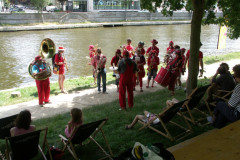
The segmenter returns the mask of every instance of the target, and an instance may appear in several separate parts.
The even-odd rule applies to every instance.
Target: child
[[[65,130],[65,133],[67,137],[70,137],[74,129],[79,126],[82,125],[83,121],[83,118],[81,109],[77,108],[73,108],[73,110],[72,108],[70,113],[71,117],[71,120],[69,121],[67,126]]]
[[[10,131],[11,137],[20,135],[35,131],[35,129],[36,129],[34,125],[30,125],[32,121],[31,119],[31,115],[30,111],[26,110],[22,111],[21,111],[17,117],[15,123],[16,127],[11,128]]]

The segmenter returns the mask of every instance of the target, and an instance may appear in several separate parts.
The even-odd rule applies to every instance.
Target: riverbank
[[[36,100],[38,99],[37,89],[35,85],[32,86],[24,87],[22,87],[13,89],[9,89],[0,91],[0,107],[2,106],[6,106],[24,102]],[[74,94],[78,94],[78,92],[82,92],[83,90],[90,89],[94,90],[95,87],[96,89],[96,85],[93,85],[93,80],[92,76],[87,76],[89,77],[82,77],[71,79],[66,80],[65,83],[65,88],[69,93]],[[207,70],[209,70],[208,66],[212,64],[217,62],[238,59],[240,59],[240,52],[233,52],[235,53],[230,53],[225,55],[213,56],[204,56],[204,67],[207,72],[210,72]],[[50,97],[61,95],[58,84],[57,82],[51,82],[50,86],[51,90]],[[115,79],[112,75],[111,71],[107,74],[107,85],[112,85],[112,87],[114,87]],[[21,93],[21,97],[12,98],[10,93],[17,91]],[[187,75],[186,73],[183,77],[183,78],[187,79]],[[94,91],[90,91],[91,94]],[[208,75],[211,76],[213,75]]]
[[[130,26],[138,26],[157,25],[176,25],[185,24],[189,24],[192,22],[189,20],[183,20],[179,21],[144,21],[136,22],[114,22],[96,23],[90,23],[72,24],[52,24],[52,23],[32,25],[31,26],[27,25],[8,26],[0,26],[0,32],[6,32],[23,31],[27,31],[46,30],[65,29],[83,28],[87,28],[106,27],[111,27]]]

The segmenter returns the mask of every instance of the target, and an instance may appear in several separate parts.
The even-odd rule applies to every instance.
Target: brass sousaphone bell
[[[50,58],[48,59],[53,58],[53,57],[55,53],[56,48],[54,43],[51,39],[47,38],[45,39],[43,39],[40,46],[40,53],[39,53],[42,58],[43,59],[48,58]],[[29,75],[33,78],[37,80],[44,80],[50,77],[51,75],[51,69],[50,65],[43,60],[43,64],[44,63],[46,64],[47,72],[44,73],[44,74],[37,76],[39,77],[33,76],[32,69],[33,65],[35,65],[35,59],[29,64],[28,69]]]

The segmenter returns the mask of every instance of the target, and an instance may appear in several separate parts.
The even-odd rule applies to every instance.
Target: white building
[[[68,0],[67,5],[67,10],[75,12],[85,12],[104,11],[127,11],[125,10],[132,11],[136,11],[140,10],[140,0]]]
[[[2,8],[4,5],[4,1],[2,0],[0,0],[0,12],[2,12]]]

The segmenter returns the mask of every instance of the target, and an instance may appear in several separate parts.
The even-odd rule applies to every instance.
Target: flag
[[[226,48],[226,43],[227,31],[227,27],[224,25],[225,26],[221,26],[219,32],[218,42],[217,49],[221,49]]]

